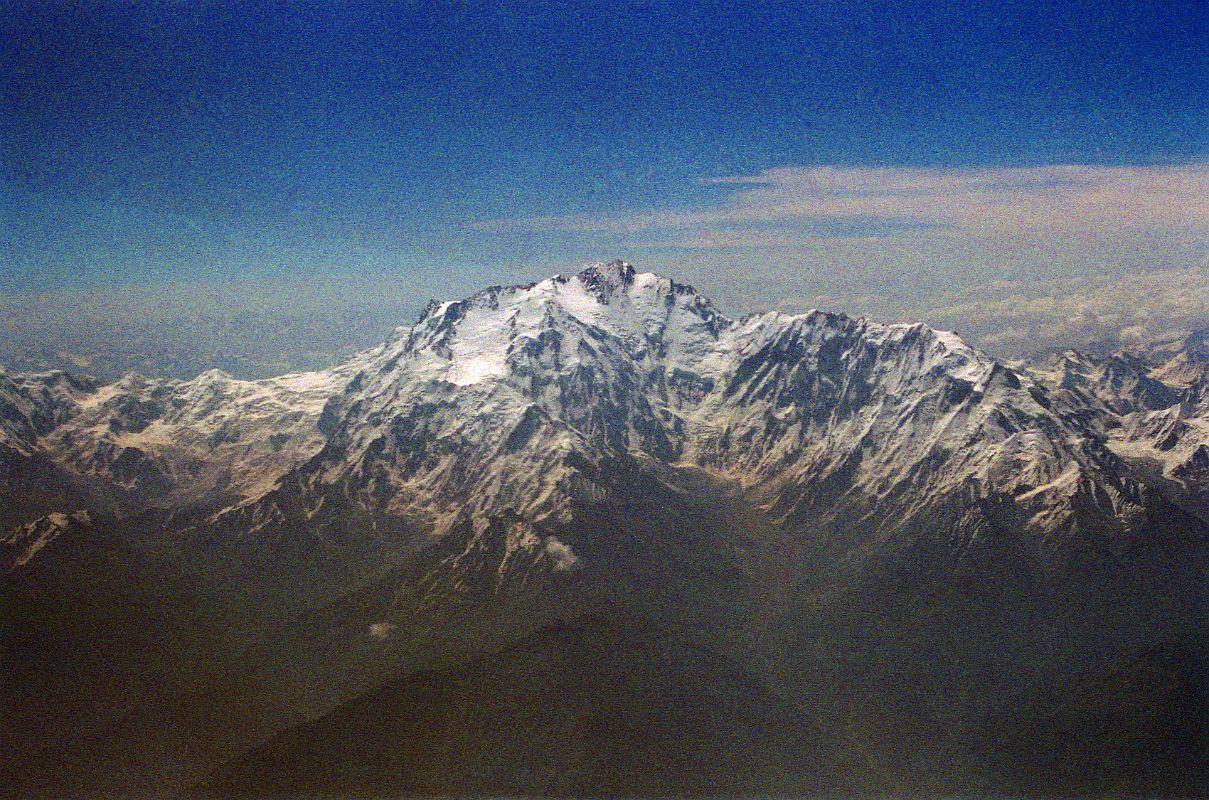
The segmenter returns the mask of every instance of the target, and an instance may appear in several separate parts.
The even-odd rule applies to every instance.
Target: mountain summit
[[[1061,559],[1135,533],[1135,522],[1165,501],[1123,477],[1101,429],[1043,384],[970,348],[955,335],[915,325],[884,325],[816,311],[799,316],[771,313],[731,321],[689,287],[614,261],[524,286],[490,289],[461,301],[434,305],[415,326],[366,360],[362,372],[323,410],[324,450],[259,501],[238,511],[298,530],[297,514],[310,519],[333,502],[332,492],[368,513],[425,518],[437,535],[457,520],[515,513],[531,523],[570,521],[580,500],[609,494],[596,476],[610,474],[609,463],[623,461],[637,469],[690,470],[733,486],[781,524],[793,519],[833,529],[851,543],[858,535],[889,539],[948,508],[958,516],[945,534],[956,552],[972,527],[990,524],[977,509],[989,503],[1010,507],[1021,526],[1052,542],[1050,557]]]
[[[60,373],[0,376],[0,469],[5,470],[4,564],[19,625],[16,725],[2,744],[12,758],[65,764],[53,791],[203,787],[221,793],[640,793],[866,791],[1192,790],[1203,785],[1207,738],[1176,708],[1204,697],[1207,525],[1204,396],[1192,349],[1094,360],[1077,354],[1012,368],[946,332],[816,311],[728,318],[692,288],[615,260],[527,285],[489,288],[463,300],[432,303],[415,323],[337,369],[248,383],[213,371],[186,382],[127,377],[110,386]],[[81,673],[113,676],[86,706],[53,704]],[[82,733],[68,742],[54,732],[70,720]],[[1161,741],[1162,756],[1147,756],[1139,741]]]

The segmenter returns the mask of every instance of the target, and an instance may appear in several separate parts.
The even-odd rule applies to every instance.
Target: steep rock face
[[[103,494],[110,509],[226,507],[204,525],[217,540],[347,541],[364,535],[393,538],[406,549],[446,552],[428,583],[465,586],[465,575],[499,574],[487,582],[499,588],[558,576],[581,566],[586,519],[608,505],[623,508],[632,489],[614,479],[628,470],[659,493],[682,494],[685,481],[730,487],[745,513],[780,531],[810,531],[808,547],[832,552],[923,547],[953,565],[968,561],[1000,531],[1032,537],[1020,556],[1048,573],[1154,546],[1171,556],[1203,539],[1202,480],[1196,456],[1205,443],[1196,385],[1173,387],[1151,376],[1146,357],[1124,353],[1101,361],[1070,352],[1029,370],[1013,369],[967,346],[957,336],[918,325],[884,325],[820,311],[727,319],[692,288],[614,261],[524,286],[494,287],[461,301],[431,304],[414,326],[399,329],[381,346],[334,370],[247,383],[213,370],[185,383],[130,376],[105,387],[58,373],[3,378],[4,441],[23,463],[13,471],[34,475],[29,459],[85,488],[40,503],[9,524],[52,511],[90,507],[89,499]],[[1163,453],[1162,479],[1185,490],[1160,491],[1130,462]],[[1163,362],[1197,357],[1181,349]]]
[[[1033,366],[1033,371],[1042,375],[1058,387],[1069,391],[1082,393],[1094,401],[1101,403],[1115,414],[1123,415],[1136,411],[1150,411],[1164,409],[1180,401],[1179,391],[1151,376],[1152,366],[1138,354],[1121,352],[1102,359],[1090,357],[1076,351],[1067,351]]]
[[[1063,497],[1066,484],[1098,479],[1104,471],[1095,436],[1053,407],[1043,390],[1026,378],[971,350],[954,336],[917,326],[883,326],[816,312],[801,318],[755,318],[738,327],[724,383],[707,397],[696,417],[701,422],[693,459],[704,466],[719,468],[760,489],[770,510],[786,520],[836,521],[836,530],[870,524],[885,534],[900,529],[958,495],[979,498],[1000,495],[1016,498],[1035,514],[1070,511]]]
[[[700,399],[700,363],[729,323],[691,289],[619,263],[592,267],[576,276],[553,278],[530,286],[490,289],[461,302],[432,305],[412,329],[400,332],[325,410],[321,424],[329,439],[321,454],[285,479],[280,489],[231,513],[257,526],[282,525],[299,515],[320,520],[333,503],[349,503],[371,514],[415,520],[439,537],[468,515],[481,527],[492,515],[515,514],[533,524],[568,521],[570,499],[599,495],[586,466],[632,454],[668,462],[685,445],[681,408]],[[246,522],[226,521],[236,529],[249,527]]]
[[[316,426],[325,402],[344,385],[361,362],[355,360],[331,371],[288,375],[260,381],[241,381],[215,370],[188,381],[150,379],[131,374],[108,386],[58,372],[30,375],[0,375],[0,468],[13,477],[4,489],[14,510],[5,527],[35,518],[41,512],[87,507],[131,514],[152,506],[177,509],[196,504],[229,502],[262,494],[283,474],[319,451],[325,439]]]
[[[37,448],[37,440],[74,416],[82,399],[98,389],[98,382],[61,372],[11,375],[0,369],[0,445],[26,454]]]
[[[1203,464],[1209,457],[1209,351],[1206,347],[1209,330],[1201,330],[1101,358],[1070,352],[1030,367],[1030,372],[1065,398],[1066,403],[1078,408],[1103,431],[1108,447],[1128,464],[1131,471],[1150,478],[1184,506],[1191,509],[1203,520],[1209,518],[1209,489]]]
[[[615,261],[522,287],[494,287],[460,302],[433,303],[414,326],[400,329],[383,345],[334,370],[247,383],[213,371],[186,382],[129,377],[105,387],[64,375],[0,376],[0,436],[10,458],[35,458],[131,503],[177,508],[224,499],[237,505],[220,516],[223,525],[244,534],[272,526],[340,527],[347,519],[401,520],[438,538],[465,519],[482,528],[491,517],[508,514],[535,526],[568,524],[576,502],[599,499],[605,490],[593,477],[606,463],[628,459],[675,469],[696,469],[742,486],[771,519],[887,537],[946,507],[1006,497],[1034,530],[1061,540],[1063,531],[1129,530],[1145,505],[1146,489],[1123,474],[1117,457],[1134,445],[1172,453],[1164,472],[1187,471],[1204,435],[1197,383],[1179,388],[1151,376],[1142,356],[1122,354],[1099,362],[1072,352],[1029,371],[1012,370],[947,334],[916,325],[883,325],[818,311],[796,316],[772,313],[731,321],[689,287]],[[1196,360],[1185,348],[1164,362]]]
[[[87,511],[78,511],[70,514],[55,512],[23,525],[18,526],[4,537],[0,539],[0,567],[10,569],[24,566],[43,548],[62,535],[88,529],[93,524]]]
[[[1202,396],[1209,381],[1209,328],[1204,328],[1165,340],[1152,343],[1141,349],[1139,354],[1152,366],[1151,377],[1177,389],[1198,388]]]
[[[81,399],[97,389],[97,382],[59,372],[11,375],[0,370],[0,531],[6,532],[15,526],[34,520],[48,513],[85,507],[100,509],[109,507],[114,499],[104,485],[66,469],[57,458],[43,447],[43,437],[75,416]]]
[[[774,522],[846,534],[852,547],[863,535],[885,539],[903,531],[934,528],[928,521],[944,508],[959,520],[974,520],[985,503],[1004,499],[1024,526],[1045,539],[1051,556],[1112,545],[1106,538],[1140,535],[1149,513],[1166,502],[1120,472],[1118,459],[1106,446],[1107,404],[1077,405],[1080,395],[1054,393],[1045,384],[969,348],[957,336],[916,325],[884,325],[821,312],[795,316],[773,313],[730,321],[690,288],[617,262],[526,286],[490,289],[463,301],[431,305],[416,325],[386,344],[324,411],[322,425],[328,439],[320,455],[285,478],[282,486],[227,513],[223,524],[232,529],[299,528],[298,520],[349,520],[348,504],[389,528],[391,519],[406,520],[438,539],[464,519],[484,530],[488,520],[507,513],[535,526],[569,526],[579,506],[601,500],[609,491],[595,476],[620,459],[659,469],[698,470],[742,487],[750,503]],[[949,531],[955,553],[969,540],[962,523]]]
[[[44,436],[45,449],[59,457],[64,465],[78,473],[99,476],[114,485],[163,504],[180,505],[217,493],[237,497],[263,493],[281,473],[309,457],[323,445],[316,423],[324,402],[342,384],[338,372],[295,375],[255,382],[241,381],[213,370],[187,382],[150,380],[133,375],[99,389],[80,403],[73,418]]]

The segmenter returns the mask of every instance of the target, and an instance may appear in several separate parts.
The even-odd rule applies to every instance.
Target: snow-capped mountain
[[[1072,352],[1030,371],[1016,371],[965,345],[957,336],[916,325],[885,325],[818,311],[796,316],[773,312],[731,321],[689,287],[616,261],[525,286],[492,288],[459,302],[432,303],[415,326],[399,329],[387,343],[336,369],[252,382],[210,371],[191,381],[154,380],[132,375],[106,387],[62,373],[0,377],[4,400],[3,445],[18,455],[43,454],[65,471],[169,508],[225,497],[250,505],[265,499],[278,479],[320,454],[291,480],[341,490],[362,505],[385,513],[426,518],[437,528],[462,514],[515,513],[537,522],[560,518],[587,473],[574,464],[625,456],[680,468],[697,468],[764,494],[760,501],[777,515],[835,513],[842,497],[818,498],[819,485],[835,485],[866,514],[901,525],[908,517],[875,510],[887,501],[922,512],[954,491],[1019,498],[1046,526],[1079,485],[1112,484],[1117,465],[1106,448],[1105,411],[1157,436],[1156,429],[1197,427],[1196,398],[1151,376],[1142,359],[1122,354],[1096,363]]]
[[[1030,371],[1014,370],[948,334],[918,325],[885,325],[816,310],[799,316],[773,312],[729,320],[692,288],[616,261],[521,287],[493,287],[459,302],[431,303],[414,326],[398,329],[386,343],[333,370],[249,382],[212,371],[186,382],[129,376],[107,387],[59,373],[6,377],[5,443],[18,456],[43,458],[92,492],[39,511],[75,512],[104,495],[120,513],[148,506],[219,508],[212,524],[240,538],[268,531],[343,536],[364,518],[378,531],[406,526],[430,542],[469,524],[466,552],[478,547],[492,520],[510,519],[503,559],[528,571],[536,558],[550,572],[577,565],[576,545],[548,531],[573,525],[577,509],[608,497],[610,465],[625,460],[650,473],[694,471],[732,486],[771,523],[832,531],[848,548],[868,537],[891,542],[904,531],[918,537],[947,517],[946,546],[956,559],[989,519],[986,509],[1045,540],[1050,558],[1142,534],[1153,514],[1171,514],[1190,530],[1198,525],[1123,466],[1120,458],[1162,453],[1168,478],[1196,469],[1205,431],[1188,393],[1151,377],[1142,358],[1123,354],[1095,362],[1070,352]]]
[[[435,539],[469,517],[481,530],[493,516],[514,515],[530,525],[568,525],[581,501],[597,501],[610,491],[597,479],[609,462],[628,459],[653,470],[694,470],[735,486],[771,520],[886,538],[946,510],[973,525],[980,504],[1003,500],[1026,527],[1049,540],[1133,534],[1163,499],[1124,476],[1098,416],[1056,394],[1045,383],[969,348],[957,336],[918,325],[885,325],[817,311],[795,316],[771,312],[731,321],[689,287],[616,261],[525,286],[489,289],[465,300],[435,304],[376,353],[323,412],[324,450],[265,497],[240,506],[226,519],[235,529],[255,530],[274,525],[297,528],[351,502],[386,526],[390,517],[418,522]],[[528,534],[529,546],[573,553],[576,545]],[[1166,386],[1150,380],[1148,401],[1161,406]],[[949,532],[956,542],[968,537],[957,524]]]
[[[821,311],[728,318],[690,286],[613,261],[527,285],[491,288],[460,301],[435,303],[382,344],[334,370],[247,382],[213,371],[186,382],[129,376],[108,386],[62,373],[0,376],[0,469],[5,470],[4,564],[30,621],[60,592],[98,621],[62,637],[62,653],[108,653],[94,637],[138,630],[139,657],[86,664],[124,676],[90,715],[91,737],[150,784],[104,784],[107,789],[205,783],[218,791],[281,792],[279,763],[300,766],[290,792],[631,792],[746,789],[974,787],[1015,774],[1055,696],[1072,704],[1053,727],[1103,712],[1102,669],[1166,676],[1144,690],[1145,702],[1186,702],[1181,682],[1203,665],[1209,478],[1205,377],[1196,336],[1151,352],[1093,358],[1072,351],[1037,364],[1011,366],[967,346],[957,335],[916,324],[884,324]],[[688,726],[752,774],[741,784],[694,784],[694,750],[650,750],[685,763],[658,778],[639,745],[618,730]],[[60,752],[41,738],[49,711],[30,700],[11,753]],[[719,719],[680,716],[681,683],[712,680]],[[564,702],[569,716],[538,729],[508,709]],[[415,717],[429,720],[405,739],[431,760],[401,768],[395,732]],[[73,751],[79,785],[113,777],[88,750]],[[177,676],[147,698],[146,662]],[[208,667],[190,673],[176,647],[185,640]],[[1112,762],[1116,740],[1075,736]],[[774,726],[766,737],[744,715],[755,708]],[[611,686],[597,710],[591,674]],[[319,770],[314,745],[340,750]],[[114,613],[104,597],[138,590]],[[776,780],[806,762],[812,771],[782,785]],[[380,764],[383,780],[356,772],[361,762]],[[459,689],[428,693],[435,673]],[[51,664],[21,678],[38,686]],[[556,752],[559,769],[538,764]]]
[[[0,373],[0,449],[8,469],[17,478],[50,468],[63,477],[46,479],[46,484],[68,484],[81,503],[95,502],[105,509],[130,513],[149,507],[173,508],[262,495],[278,477],[318,451],[324,442],[316,424],[325,403],[346,384],[361,362],[356,360],[328,371],[287,375],[262,381],[243,381],[214,369],[188,381],[146,378],[133,373],[108,386],[61,372],[12,375]]]
[[[1197,508],[1202,517],[1209,511],[1206,479],[1209,475],[1209,373],[1209,330],[1202,330],[1101,358],[1070,351],[1028,366],[1028,371],[1057,389],[1067,403],[1092,416],[1103,431],[1108,447],[1136,470],[1149,475],[1174,494]]]

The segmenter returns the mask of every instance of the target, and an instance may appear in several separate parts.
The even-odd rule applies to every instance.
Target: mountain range
[[[728,318],[690,286],[613,261],[524,286],[493,287],[456,302],[431,303],[415,323],[335,369],[246,382],[213,370],[188,381],[128,376],[109,384],[62,372],[0,375],[0,561],[4,573],[5,729],[0,735],[0,770],[23,797],[154,793],[225,796],[439,794],[554,795],[952,792],[1197,795],[1209,786],[1209,330],[1105,356],[1069,351],[1011,364],[979,352],[953,333],[817,311]]]

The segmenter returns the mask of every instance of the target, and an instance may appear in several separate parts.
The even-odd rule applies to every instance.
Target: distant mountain
[[[1035,377],[1057,387],[1067,402],[1093,413],[1109,448],[1126,462],[1132,472],[1145,474],[1145,480],[1176,499],[1181,506],[1193,509],[1203,519],[1209,517],[1209,495],[1205,492],[1209,471],[1209,328],[1102,357],[1071,351],[1042,360],[1027,368]]]
[[[189,382],[126,378],[107,386],[61,373],[0,376],[6,590],[14,615],[13,727],[0,743],[24,792],[183,790],[256,795],[295,793],[641,794],[787,792],[1197,792],[1209,788],[1209,716],[1186,708],[1209,700],[1209,399],[1203,334],[1105,358],[1070,352],[1015,369],[967,346],[956,334],[818,312],[727,318],[691,288],[615,261],[529,285],[491,288],[459,302],[432,303],[416,323],[337,369],[248,383],[211,371]],[[1085,762],[1054,764],[1054,753],[1076,754],[1053,731],[1081,738]],[[73,675],[112,674],[100,690],[75,684]]]

